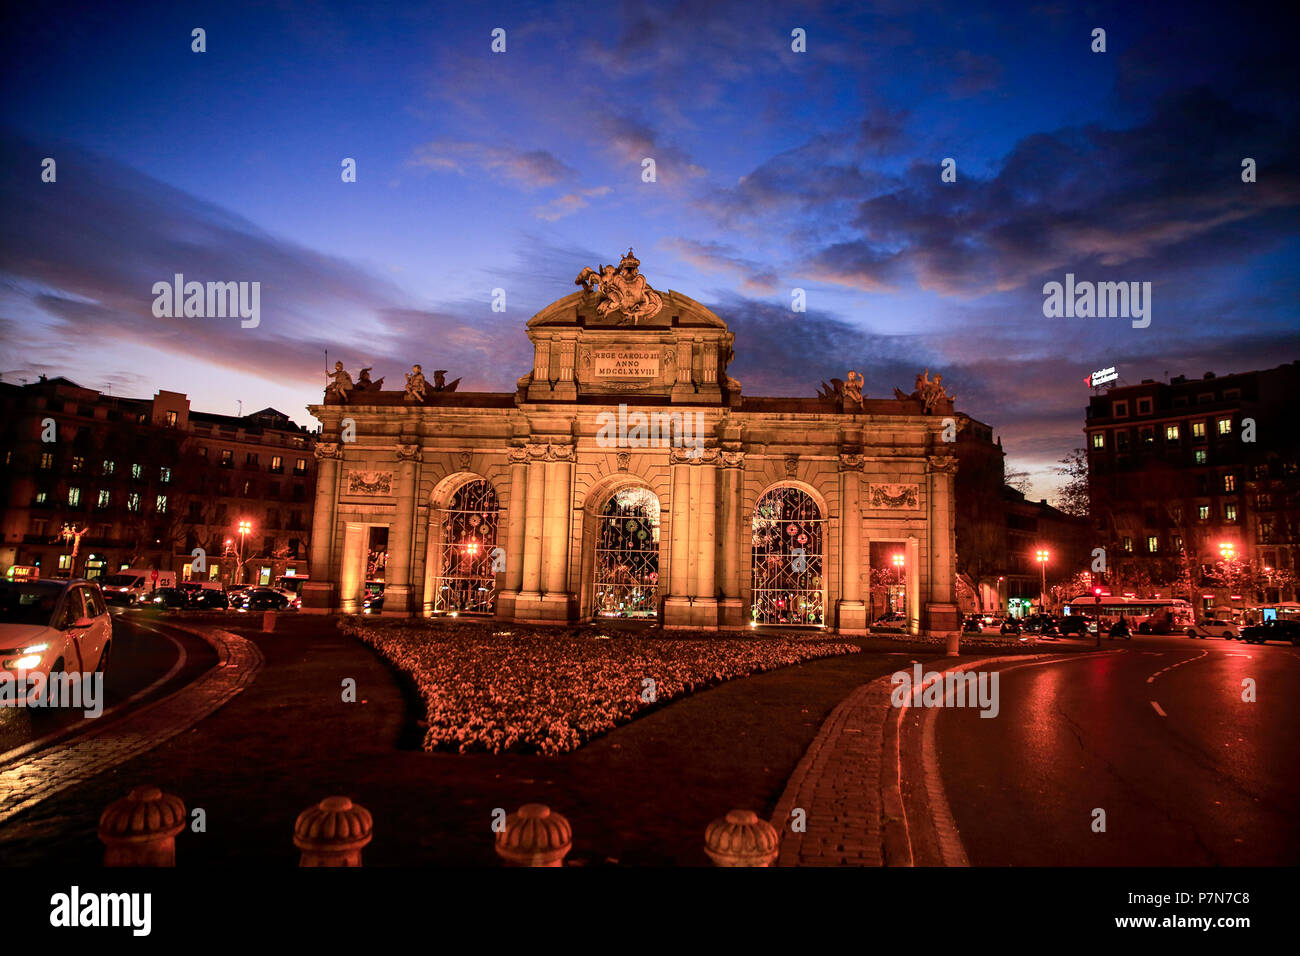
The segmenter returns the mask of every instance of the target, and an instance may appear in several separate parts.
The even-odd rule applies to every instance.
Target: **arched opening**
[[[820,626],[825,624],[824,555],[824,517],[811,495],[796,487],[780,486],[767,491],[755,505],[752,524],[752,581],[751,620],[757,624]]]
[[[495,575],[502,562],[503,552],[497,545],[499,505],[495,490],[489,480],[478,478],[464,483],[452,494],[440,512],[438,569],[431,610],[435,614],[493,614],[497,597]]]
[[[594,560],[594,592],[593,615],[597,617],[654,618],[658,616],[660,504],[657,494],[645,487],[627,487],[612,493],[597,519]]]

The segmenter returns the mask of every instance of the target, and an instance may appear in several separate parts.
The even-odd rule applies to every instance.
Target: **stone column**
[[[432,504],[430,504],[426,533],[426,553],[423,578],[424,582],[421,610],[423,616],[431,616],[436,602],[438,583],[442,571],[441,538],[441,515],[439,509]]]
[[[520,590],[516,601],[517,617],[522,620],[540,620],[540,609],[542,582],[543,511],[546,475],[546,445],[531,443],[525,447],[528,458],[523,538],[523,564]]]
[[[306,613],[326,614],[335,608],[337,591],[335,582],[338,566],[333,554],[335,518],[338,492],[340,449],[338,443],[319,443],[314,450],[317,461],[317,478],[311,537],[309,580],[305,583],[301,610]]]
[[[346,614],[360,614],[364,582],[367,553],[369,525],[356,523],[346,523],[339,573],[340,598],[339,603],[341,611]]]
[[[740,597],[739,561],[742,553],[747,553],[751,544],[750,536],[740,533],[744,526],[742,513],[744,452],[723,450],[720,454],[720,486],[719,503],[721,522],[721,569],[719,585],[722,595],[719,605],[719,626],[725,628],[740,628],[747,624]]]
[[[505,549],[505,568],[504,589],[498,594],[497,617],[508,620],[513,618],[518,595],[522,587],[524,558],[526,495],[528,472],[527,449],[522,446],[515,446],[509,450],[510,472],[510,492]]]
[[[924,619],[922,614],[920,582],[921,569],[919,558],[919,540],[914,536],[908,535],[905,544],[905,560],[906,580],[905,602],[907,610],[907,633],[915,635],[920,633],[921,624]]]
[[[699,493],[693,494],[692,547],[696,562],[694,596],[692,619],[696,626],[716,630],[718,622],[717,586],[715,576],[715,555],[717,543],[717,514],[716,507],[718,474],[716,449],[704,449],[699,457],[692,459],[691,473],[699,476],[698,482],[692,480],[692,490]]]
[[[416,506],[417,470],[421,455],[419,444],[398,444],[395,449],[398,461],[396,513],[390,533],[388,566],[386,571],[383,616],[404,616],[410,614],[412,609],[410,579],[414,518]]]
[[[861,473],[864,462],[861,454],[841,454],[839,471],[841,504],[841,599],[838,604],[838,631],[847,634],[865,634],[867,625],[865,604],[862,597],[861,581],[863,568],[862,558],[864,551],[861,539]]]
[[[959,629],[959,613],[955,601],[955,538],[953,485],[958,461],[954,456],[940,455],[928,458],[927,476],[928,480],[929,580],[926,627],[931,634],[954,632]]]
[[[566,444],[550,443],[547,448],[543,562],[543,591],[541,607],[545,619],[560,622],[569,620],[568,561],[571,542],[573,447]]]
[[[689,575],[690,465],[683,448],[670,448],[669,460],[672,477],[670,509],[671,517],[669,594],[664,603],[664,627],[690,627],[690,597],[691,585]]]

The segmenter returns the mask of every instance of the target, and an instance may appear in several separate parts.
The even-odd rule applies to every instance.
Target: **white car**
[[[1219,619],[1204,619],[1185,629],[1185,633],[1188,637],[1205,639],[1211,637],[1219,637],[1227,640],[1238,639],[1240,635],[1240,629],[1238,625],[1232,622]]]
[[[47,682],[51,674],[84,674],[104,671],[108,662],[112,641],[111,617],[97,584],[82,580],[42,580],[21,582],[0,581],[0,685],[0,701],[7,705],[30,701],[33,691]],[[31,676],[39,673],[45,679],[34,685]]]

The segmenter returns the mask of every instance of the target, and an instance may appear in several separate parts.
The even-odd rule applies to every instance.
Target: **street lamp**
[[[240,542],[238,558],[239,562],[239,578],[238,583],[242,584],[244,575],[244,548],[246,535],[252,532],[252,525],[250,521],[246,520],[241,520],[238,525],[238,532],[240,536]]]
[[[1036,552],[1036,559],[1040,565],[1042,585],[1040,593],[1040,614],[1045,614],[1045,572],[1046,564],[1050,556],[1049,551],[1045,549],[1038,549]]]

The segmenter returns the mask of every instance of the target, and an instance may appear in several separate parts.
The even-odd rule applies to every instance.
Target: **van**
[[[137,604],[146,599],[155,588],[174,588],[176,584],[176,572],[155,569],[125,569],[103,579],[100,583],[101,590],[106,601],[112,605],[127,606]]]

